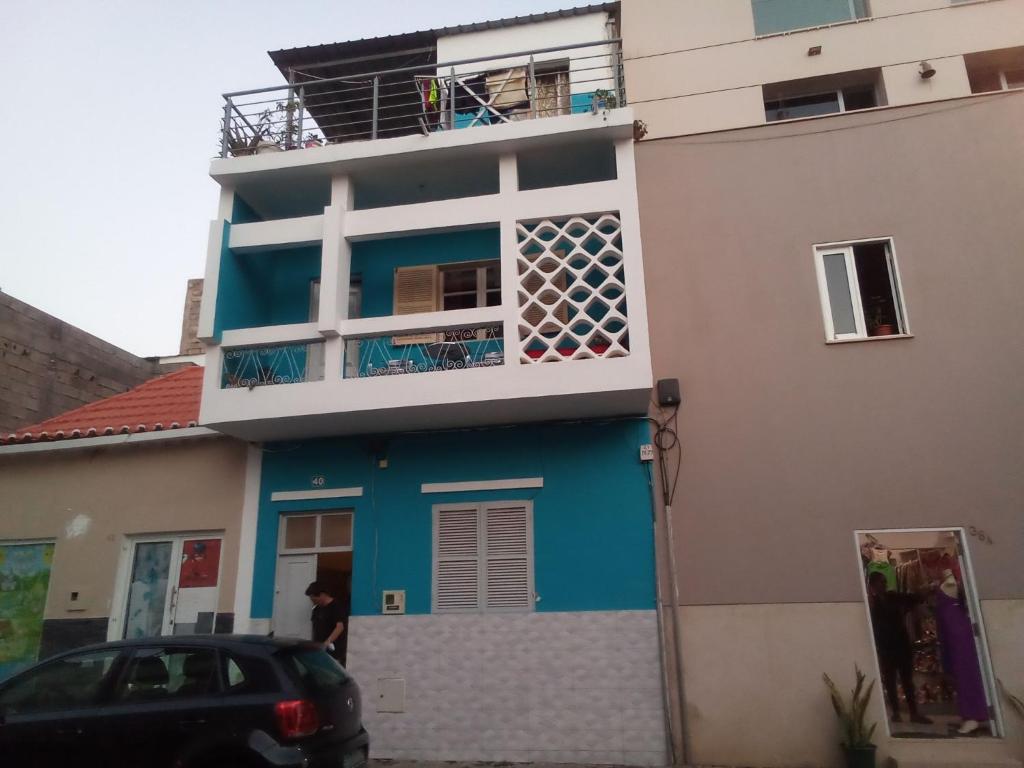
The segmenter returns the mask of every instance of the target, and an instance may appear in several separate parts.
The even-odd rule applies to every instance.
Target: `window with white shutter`
[[[532,508],[529,502],[495,502],[482,504],[456,505],[439,505],[434,507],[434,557],[433,612],[474,612],[531,611],[534,603],[532,532]]]

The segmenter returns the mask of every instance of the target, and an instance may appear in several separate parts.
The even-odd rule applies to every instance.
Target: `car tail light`
[[[275,713],[279,730],[282,736],[289,739],[309,736],[315,733],[319,728],[319,719],[315,705],[310,700],[291,700],[277,702],[275,706]]]

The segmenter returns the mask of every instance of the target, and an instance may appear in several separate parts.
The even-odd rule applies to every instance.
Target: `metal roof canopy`
[[[287,82],[304,85],[306,107],[329,140],[342,140],[363,136],[372,120],[371,95],[351,99],[343,114],[336,114],[338,96],[333,85],[316,86],[317,81],[330,78],[364,77],[373,72],[384,72],[437,64],[437,39],[444,36],[517,26],[602,12],[617,15],[619,2],[607,2],[562,10],[380,37],[279,50],[267,52]],[[389,113],[386,136],[395,136],[419,133],[422,129],[418,115],[408,113],[410,79],[408,74],[394,73],[380,77],[379,94],[381,108]]]

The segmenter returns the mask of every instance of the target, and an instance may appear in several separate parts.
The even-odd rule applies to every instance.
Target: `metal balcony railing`
[[[268,345],[231,349],[224,351],[221,379],[221,387],[226,389],[263,386],[324,380],[324,342],[307,343]]]
[[[498,323],[467,326],[455,326],[435,332],[396,336],[389,333],[346,340],[344,378],[360,378],[446,371],[501,366],[505,364],[505,348],[502,336],[502,325]]]
[[[295,72],[293,83],[226,94],[220,131],[220,157],[239,156],[320,146],[326,144],[437,132],[567,114],[601,111],[627,104],[619,38],[531,51],[507,53],[473,59],[385,70],[354,76],[322,78]]]

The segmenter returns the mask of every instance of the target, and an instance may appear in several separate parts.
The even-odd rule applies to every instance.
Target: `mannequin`
[[[943,664],[956,683],[958,713],[963,721],[957,732],[964,736],[980,728],[980,723],[988,721],[988,710],[975,643],[972,623],[961,595],[960,586],[951,569],[945,569],[942,573],[943,579],[936,593],[936,613]]]

